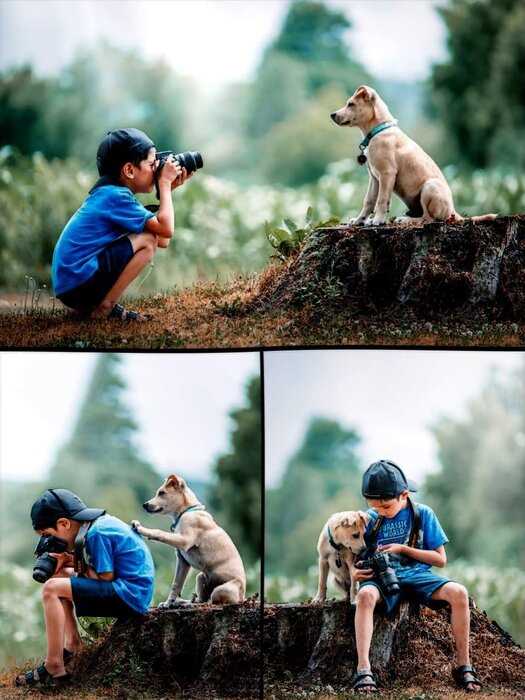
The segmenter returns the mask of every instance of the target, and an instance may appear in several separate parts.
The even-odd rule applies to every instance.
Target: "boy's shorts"
[[[71,584],[73,601],[77,617],[106,617],[125,618],[138,617],[140,614],[124,602],[115,591],[110,581],[105,581],[97,580],[81,577],[71,577]]]
[[[65,305],[78,311],[88,312],[98,307],[109,291],[113,286],[134,254],[132,243],[126,235],[113,242],[97,255],[99,267],[92,277],[80,285],[57,296]]]
[[[360,589],[368,585],[374,586],[381,592],[381,602],[384,606],[385,611],[387,615],[392,615],[395,611],[402,600],[413,600],[431,608],[437,609],[447,605],[446,601],[436,601],[431,598],[432,594],[451,580],[434,574],[431,570],[414,569],[414,567],[409,566],[396,568],[396,572],[401,588],[400,592],[395,594],[385,595],[379,583],[376,579],[368,580],[360,582]]]

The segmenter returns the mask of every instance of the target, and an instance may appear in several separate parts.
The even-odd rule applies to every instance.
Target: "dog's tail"
[[[454,211],[448,221],[451,223],[458,223],[466,220],[470,220],[476,223],[495,220],[498,215],[493,213],[489,214],[480,215],[469,217],[464,217]]]

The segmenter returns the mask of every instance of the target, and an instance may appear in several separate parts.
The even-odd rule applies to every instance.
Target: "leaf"
[[[288,218],[284,218],[286,219],[283,219],[284,223],[287,227],[291,234],[293,234],[297,231],[297,226],[294,222],[294,221]]]
[[[312,222],[313,218],[313,208],[314,207],[310,206],[307,208],[306,217],[306,222],[308,223]]]

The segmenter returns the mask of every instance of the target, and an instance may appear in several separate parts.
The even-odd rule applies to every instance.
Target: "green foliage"
[[[282,228],[278,227],[272,228],[268,222],[265,222],[265,234],[270,244],[277,252],[277,257],[284,261],[301,246],[305,239],[309,235],[318,228],[338,225],[336,224],[341,223],[337,217],[333,217],[325,221],[312,221],[313,211],[312,207],[308,207],[305,219],[305,223],[301,228],[289,218],[284,219],[283,223],[286,228]]]
[[[525,366],[505,381],[494,376],[478,397],[470,402],[466,416],[460,419],[442,418],[434,428],[441,470],[427,477],[424,487],[425,498],[435,509],[450,540],[448,547],[451,556],[465,558],[472,561],[483,560],[494,564],[522,566],[525,562],[525,546],[523,542],[523,494],[525,490],[525,457],[523,447],[525,428],[524,402],[525,394]]]
[[[315,556],[315,547],[320,530],[326,519],[335,509],[347,510],[358,503],[355,494],[360,494],[360,477],[356,452],[360,439],[354,430],[343,427],[337,421],[318,417],[312,419],[306,429],[302,442],[288,463],[279,486],[266,492],[267,536],[266,550],[268,571],[288,573],[303,572]]]
[[[106,132],[119,127],[134,126],[147,132],[160,148],[179,149],[182,145],[182,127],[185,117],[181,107],[188,88],[163,61],[148,61],[135,51],[116,48],[102,41],[93,49],[82,51],[56,77],[45,80],[35,77],[29,67],[12,70],[0,75],[0,145],[9,145],[28,155],[38,151],[50,158],[76,157],[86,164],[94,164],[97,146]]]
[[[448,140],[453,144],[457,161],[475,167],[484,167],[495,164],[523,167],[525,155],[520,135],[525,125],[525,103],[522,76],[525,65],[525,44],[523,39],[525,28],[525,13],[521,0],[500,0],[496,3],[489,0],[453,0],[439,10],[448,30],[449,60],[433,68],[431,80],[432,98],[437,115],[444,125]]]
[[[229,414],[233,424],[231,436],[231,448],[229,452],[219,457],[214,468],[215,480],[210,489],[210,504],[218,521],[227,531],[237,545],[245,562],[253,562],[260,558],[261,546],[261,486],[262,474],[261,451],[261,394],[260,377],[252,377],[246,387],[246,404],[242,407],[234,410]]]

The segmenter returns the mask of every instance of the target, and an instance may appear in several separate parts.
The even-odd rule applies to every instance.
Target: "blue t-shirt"
[[[403,509],[393,518],[384,518],[377,534],[376,545],[397,543],[406,544],[412,528],[412,512],[407,503],[407,507]],[[434,512],[429,506],[418,503],[421,522],[421,530],[423,537],[420,548],[427,550],[434,550],[449,541]],[[365,538],[369,535],[379,514],[371,508],[367,512],[371,518],[366,529]],[[430,569],[432,565],[412,560],[414,566],[422,569]],[[394,556],[390,558],[394,566],[399,565],[399,558]]]
[[[114,590],[124,602],[139,613],[144,613],[148,608],[152,600],[154,588],[154,565],[149,549],[138,534],[129,526],[116,517],[106,514],[95,520],[87,532],[85,548],[89,565],[94,569],[97,574],[111,572],[115,575],[112,583]]]
[[[110,243],[126,234],[143,232],[146,222],[155,215],[146,209],[126,186],[106,185],[97,188],[90,194],[68,222],[62,232],[55,247],[52,263],[52,281],[55,294],[62,294],[77,287],[91,278],[98,268],[98,254]]]

